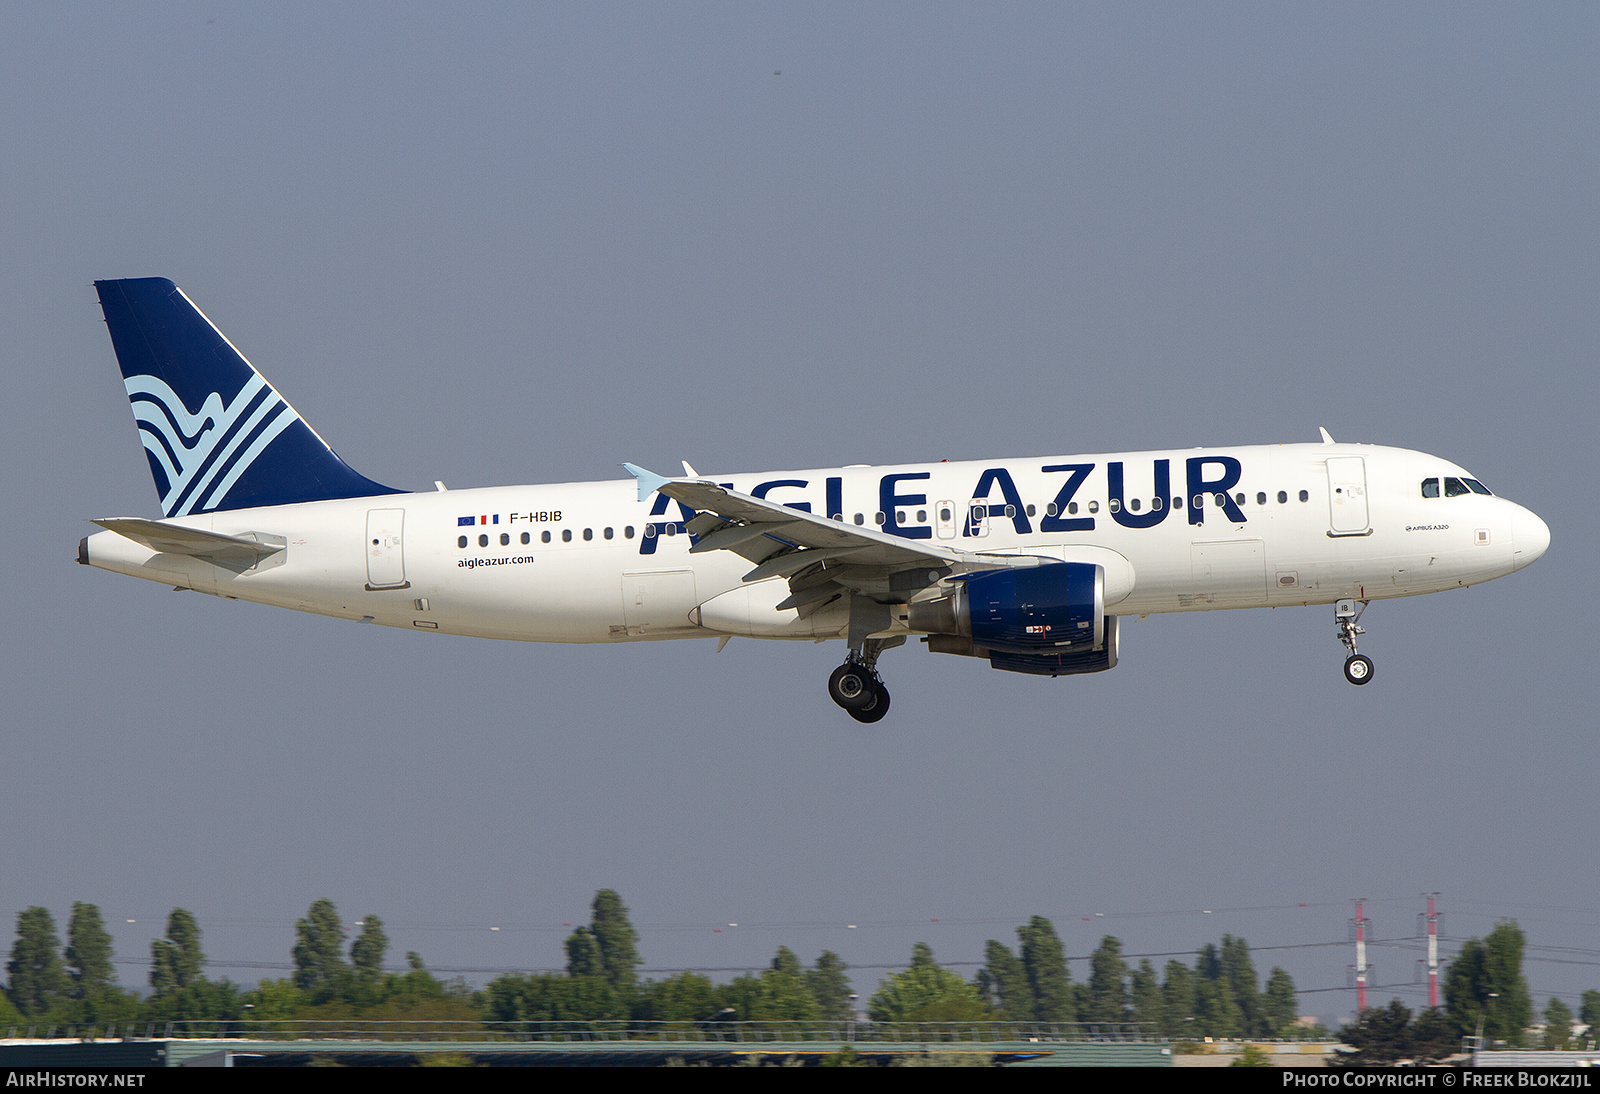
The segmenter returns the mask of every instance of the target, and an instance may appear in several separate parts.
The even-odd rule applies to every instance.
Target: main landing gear
[[[868,640],[860,650],[852,650],[843,664],[833,671],[828,680],[829,693],[832,700],[860,723],[874,723],[885,716],[890,706],[890,694],[875,669],[876,661],[885,645],[880,641]]]
[[[1358,635],[1365,633],[1365,629],[1358,625],[1358,621],[1368,605],[1369,601],[1358,601],[1350,600],[1341,600],[1335,603],[1335,612],[1338,638],[1350,653],[1344,664],[1344,675],[1351,684],[1364,685],[1372,679],[1374,668],[1372,660],[1357,651],[1355,640]]]

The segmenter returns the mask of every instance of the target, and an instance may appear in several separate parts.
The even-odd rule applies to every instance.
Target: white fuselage
[[[1105,564],[1107,613],[1119,615],[1380,599],[1452,589],[1507,575],[1539,557],[1548,543],[1549,531],[1536,515],[1508,500],[1483,494],[1424,497],[1423,480],[1468,476],[1460,467],[1424,453],[1367,445],[1285,445],[701,476],[744,493],[887,533],[972,552],[1036,555]],[[217,595],[388,626],[523,641],[605,642],[738,634],[813,639],[845,636],[849,611],[838,606],[805,616],[773,608],[789,591],[783,577],[746,585],[751,562],[725,549],[691,554],[684,509],[659,493],[639,502],[634,481],[624,480],[415,493],[218,512],[164,522],[188,528],[281,541],[285,549],[242,572],[188,555],[160,553],[108,530],[89,537],[86,560],[94,566]]]

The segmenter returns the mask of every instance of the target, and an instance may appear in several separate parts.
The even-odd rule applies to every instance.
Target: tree
[[[599,942],[588,927],[580,926],[567,939],[565,945],[567,956],[567,972],[569,977],[603,976],[605,970]]]
[[[832,951],[824,950],[817,959],[814,968],[805,972],[805,981],[817,1002],[824,1020],[837,1022],[852,1019],[851,985],[846,973],[849,966]]]
[[[1297,998],[1292,977],[1280,967],[1274,967],[1271,971],[1266,989],[1260,998],[1260,1013],[1265,1036],[1282,1037],[1294,1025],[1298,1016]]]
[[[1569,1048],[1572,1037],[1572,1011],[1561,999],[1551,997],[1544,1013],[1545,1025],[1544,1048],[1555,1050],[1565,1050]]]
[[[1161,1029],[1163,1001],[1158,975],[1148,958],[1142,959],[1137,969],[1131,974],[1130,983],[1131,1020],[1145,1027],[1145,1033],[1154,1035]]]
[[[357,972],[372,980],[381,978],[383,971],[383,961],[388,945],[388,939],[379,916],[369,914],[363,921],[361,933],[351,947],[351,962]]]
[[[296,969],[294,980],[297,987],[313,993],[315,1002],[325,1002],[340,993],[348,972],[342,953],[344,937],[343,927],[333,902],[324,898],[313,902],[306,917],[296,922],[297,941],[292,952]]]
[[[17,936],[7,968],[10,983],[9,996],[13,1005],[26,1017],[36,1017],[44,1014],[67,995],[69,983],[60,960],[60,946],[52,917],[46,908],[34,906],[18,914]]]
[[[599,945],[604,974],[613,989],[622,990],[631,989],[636,982],[636,970],[642,962],[638,952],[639,935],[629,920],[628,911],[620,897],[614,890],[604,889],[597,892],[592,905],[592,932]]]
[[[1500,1041],[1520,1047],[1532,1018],[1531,998],[1521,967],[1525,936],[1515,920],[1503,920],[1482,940],[1472,939],[1465,943],[1446,975],[1445,994],[1448,1015],[1461,1034],[1476,1036],[1481,1023],[1483,1036],[1489,1041]]]
[[[1126,1021],[1128,1001],[1126,983],[1126,965],[1121,956],[1121,941],[1114,936],[1107,935],[1090,957],[1091,971],[1089,984],[1090,1002],[1088,1013],[1082,1016],[1083,1020],[1098,1023],[1120,1023]]]
[[[1219,961],[1221,975],[1227,982],[1232,996],[1241,1011],[1244,1035],[1266,1035],[1261,1018],[1258,994],[1258,983],[1248,945],[1245,940],[1224,934]]]
[[[986,1018],[989,1012],[973,985],[957,974],[938,966],[928,945],[920,942],[914,945],[912,967],[883,981],[870,1003],[869,1012],[873,1022],[903,1021],[924,1022],[974,1021]]]
[[[1034,997],[1025,966],[1007,946],[995,940],[987,940],[985,948],[985,965],[977,974],[977,985],[980,996],[1006,1020],[1017,1022],[1033,1021],[1034,1015]]]
[[[1196,1014],[1194,982],[1195,978],[1191,969],[1181,961],[1174,959],[1167,962],[1162,990],[1163,1000],[1162,1032],[1167,1036],[1176,1039],[1193,1039],[1199,1034],[1193,1027]]]
[[[153,940],[150,981],[154,994],[159,997],[176,992],[201,981],[206,958],[201,948],[201,931],[192,913],[180,908],[174,908],[168,916],[165,938]]]
[[[693,1022],[707,1018],[717,1012],[720,1006],[716,985],[707,977],[701,974],[686,971],[659,981],[651,981],[645,985],[635,1011],[635,1016],[644,1021]]]
[[[1033,1001],[1033,1020],[1056,1022],[1078,1021],[1078,1015],[1062,944],[1049,919],[1035,915],[1026,926],[1018,928],[1021,956]]]
[[[822,1016],[821,1009],[805,978],[798,957],[786,947],[780,947],[771,964],[760,976],[739,977],[723,990],[724,1004],[736,1012],[740,1021],[818,1021]]]
[[[1594,990],[1587,990],[1582,993],[1579,1015],[1579,1020],[1587,1026],[1585,1036],[1591,1044],[1600,1043],[1600,991]]]
[[[98,906],[75,901],[68,929],[68,946],[64,955],[71,982],[70,996],[79,1000],[103,994],[116,979],[112,961],[113,952],[111,935],[106,931]]]
[[[1412,1056],[1412,1040],[1410,1031],[1411,1011],[1395,998],[1387,1008],[1370,1008],[1360,1013],[1356,1022],[1341,1029],[1340,1039],[1358,1051],[1345,1059],[1345,1063],[1361,1066],[1379,1066],[1392,1064]]]

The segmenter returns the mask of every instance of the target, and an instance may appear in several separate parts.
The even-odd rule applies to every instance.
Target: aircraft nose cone
[[[1519,506],[1513,516],[1512,525],[1513,549],[1513,570],[1518,570],[1538,559],[1547,551],[1550,541],[1550,532],[1546,523],[1534,513]]]

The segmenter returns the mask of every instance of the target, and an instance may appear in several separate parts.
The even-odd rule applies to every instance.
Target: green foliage
[[[382,976],[384,958],[388,945],[388,939],[378,915],[368,915],[363,922],[361,933],[351,947],[351,963],[358,974],[375,981]]]
[[[1241,939],[1224,933],[1219,960],[1221,978],[1227,982],[1230,994],[1240,1011],[1243,1036],[1270,1035],[1262,1021],[1257,979],[1248,945]]]
[[[989,1017],[989,1009],[980,998],[974,986],[957,974],[941,967],[934,961],[931,948],[924,943],[914,945],[913,963],[910,968],[883,981],[877,994],[872,997],[869,1010],[872,1020],[881,1022],[896,1021],[928,1022],[975,1021]]]
[[[1126,966],[1121,956],[1121,941],[1107,934],[1091,956],[1091,974],[1089,984],[1089,1006],[1086,1014],[1079,1015],[1082,1020],[1097,1023],[1121,1023],[1127,1020],[1128,997],[1126,983]]]
[[[1259,1011],[1262,1028],[1258,1031],[1260,1035],[1283,1038],[1287,1036],[1298,1016],[1297,998],[1292,977],[1280,967],[1274,967],[1271,972],[1265,992],[1260,996]]]
[[[1473,939],[1465,943],[1446,975],[1444,991],[1448,1016],[1462,1035],[1476,1036],[1481,1023],[1483,1035],[1488,1042],[1502,1041],[1509,1045],[1520,1046],[1532,1017],[1531,997],[1521,968],[1525,936],[1514,920],[1503,920],[1483,940]]]
[[[1164,1035],[1173,1038],[1191,1038],[1197,1035],[1193,1020],[1196,1014],[1195,978],[1189,967],[1176,959],[1171,959],[1165,969],[1165,977],[1162,989],[1163,1003],[1161,1030]]]
[[[1594,990],[1586,990],[1582,994],[1578,1019],[1588,1027],[1585,1036],[1590,1044],[1600,1043],[1600,991]]]
[[[695,1022],[708,1018],[719,1011],[723,1005],[717,986],[707,976],[686,971],[659,981],[649,981],[642,987],[634,1013],[638,1019],[646,1021],[679,1022]]]
[[[165,938],[153,940],[150,982],[155,995],[162,996],[173,993],[200,981],[206,958],[201,948],[201,931],[192,913],[176,907],[169,913]]]
[[[52,917],[47,909],[35,905],[18,914],[17,935],[7,967],[10,1002],[26,1017],[37,1017],[47,1013],[68,995],[69,982],[61,963],[59,942]]]
[[[1130,991],[1131,1020],[1146,1027],[1146,1033],[1154,1035],[1161,1029],[1164,1008],[1160,982],[1156,971],[1148,959],[1142,959],[1137,969],[1131,974]]]
[[[1021,957],[1033,1002],[1031,1018],[1038,1021],[1069,1022],[1078,1020],[1079,1008],[1073,992],[1063,946],[1050,921],[1043,916],[1033,916],[1027,926],[1017,928]]]
[[[1544,1013],[1545,1025],[1544,1048],[1555,1050],[1565,1050],[1570,1047],[1572,1039],[1572,1011],[1561,999],[1551,997]]]
[[[636,980],[636,970],[642,962],[638,952],[639,935],[629,920],[628,910],[615,890],[603,889],[596,893],[592,906],[592,932],[599,945],[605,978],[613,989],[622,990],[631,989]]]
[[[65,956],[71,983],[70,994],[72,998],[80,1000],[102,996],[116,979],[112,961],[113,952],[112,939],[105,927],[98,906],[75,901],[68,929],[68,945]]]
[[[985,965],[978,973],[976,983],[979,994],[983,1001],[998,1011],[1000,1017],[1007,1021],[1024,1022],[1033,1020],[1034,1002],[1032,989],[1024,965],[1006,945],[991,939],[985,943]]]
[[[567,956],[566,974],[571,977],[600,976],[604,974],[604,964],[599,942],[588,927],[580,926],[567,939],[565,945]]]
[[[851,985],[846,973],[849,966],[832,951],[824,950],[818,957],[813,969],[805,972],[804,977],[807,986],[816,1000],[824,1020],[831,1021],[844,1021],[852,1018]]]
[[[1459,1051],[1460,1042],[1448,1018],[1438,1009],[1424,1010],[1414,1020],[1411,1011],[1396,998],[1385,1008],[1370,1008],[1362,1013],[1354,1024],[1343,1027],[1339,1033],[1340,1039],[1358,1051],[1342,1061],[1353,1066],[1386,1066],[1405,1059],[1419,1063],[1437,1062]]]
[[[737,978],[722,991],[721,996],[724,1006],[732,1008],[740,1021],[818,1021],[822,1016],[821,1008],[805,977],[798,958],[786,947],[781,947],[769,967],[759,977],[745,976]]]
[[[315,1002],[326,1002],[338,997],[344,987],[348,970],[342,954],[344,935],[336,907],[329,899],[319,899],[311,905],[307,917],[296,922],[296,944],[293,950],[293,958],[296,969],[294,980],[297,987],[311,993]]]
[[[1229,1063],[1229,1067],[1272,1067],[1270,1054],[1264,1047],[1254,1044],[1246,1044],[1238,1058]]]
[[[556,1022],[622,1020],[630,1016],[626,999],[612,989],[603,976],[566,977],[545,974],[525,976],[508,975],[492,980],[484,989],[483,1013],[488,1020],[511,1022]]]

